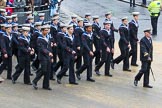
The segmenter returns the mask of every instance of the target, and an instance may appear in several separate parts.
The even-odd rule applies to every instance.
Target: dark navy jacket
[[[2,39],[1,37],[1,43],[0,41],[1,45],[1,49],[3,54],[8,54],[8,56],[12,56],[12,36],[10,33],[10,37],[9,35],[8,37],[6,31],[3,35]]]
[[[41,35],[40,35],[37,40],[38,50],[38,57],[40,61],[49,61],[53,58],[49,56],[49,53],[52,52],[51,44],[50,37],[48,35],[45,37],[44,37]]]

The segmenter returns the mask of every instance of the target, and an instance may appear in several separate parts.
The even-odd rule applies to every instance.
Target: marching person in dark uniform
[[[118,32],[118,29],[115,28],[113,22],[111,18],[112,16],[112,12],[107,12],[105,15],[106,19],[104,20],[107,21],[111,22],[111,27],[113,40],[113,44],[115,44],[115,36],[114,32]],[[114,49],[112,49],[111,54],[112,52],[111,61],[113,60],[114,53]]]
[[[3,71],[7,66],[7,79],[11,80],[12,70],[12,34],[11,36],[12,29],[12,25],[6,25],[5,28],[6,28],[6,32],[4,33],[2,38],[1,39],[1,43],[0,41],[1,45],[2,58],[3,62],[0,67],[0,75],[1,75]]]
[[[2,39],[5,32],[5,25],[7,24],[0,24],[1,25],[0,34],[0,40]],[[1,41],[0,42],[0,64],[2,61],[2,54],[1,45]]]
[[[68,69],[69,69],[69,83],[71,84],[78,85],[78,83],[76,83],[74,71],[74,61],[77,56],[76,57],[75,47],[76,49],[75,44],[74,40],[75,41],[73,33],[74,30],[73,25],[69,25],[67,28],[68,33],[66,35],[64,39],[64,50],[63,48],[64,52],[64,56],[63,67],[59,73],[57,75],[57,80],[58,84],[61,84],[61,80],[63,76],[64,76]]]
[[[143,87],[150,88],[151,88],[153,87],[149,85],[149,77],[150,73],[151,63],[153,60],[153,46],[151,36],[151,32],[150,34],[151,29],[148,29],[144,30],[144,32],[145,36],[140,40],[140,59],[142,64],[141,69],[137,75],[135,76],[134,85],[137,86],[138,82],[138,80],[139,82],[141,78],[144,74],[144,78]]]
[[[18,39],[20,34],[18,31],[18,24],[17,23],[13,23],[12,28],[12,54],[16,56],[17,60],[18,63],[18,47],[19,43]]]
[[[39,18],[38,22],[42,22],[42,25],[45,25],[45,20],[44,22],[45,18],[45,13],[40,13],[38,14]]]
[[[39,36],[37,40],[38,50],[38,56],[41,66],[41,70],[37,71],[36,77],[34,79],[32,83],[33,83],[34,90],[35,89],[37,90],[38,89],[37,84],[37,82],[42,78],[40,77],[44,76],[43,83],[43,89],[49,90],[53,90],[50,88],[49,79],[50,81],[51,62],[53,62],[53,57],[52,50],[51,45],[52,47],[51,42],[49,38],[49,35],[48,35],[50,27],[47,25],[45,25],[41,27],[41,32],[42,32],[40,36]]]
[[[77,21],[77,16],[76,15],[72,15],[71,17],[72,21],[70,21],[69,25],[73,25],[74,29],[78,26]]]
[[[119,64],[123,59],[123,71],[130,71],[128,72],[132,71],[129,69],[129,51],[130,47],[129,38],[128,23],[127,17],[123,17],[125,18],[122,18],[122,23],[119,28],[120,38],[119,42],[119,46],[121,54],[121,55],[117,57],[117,58],[112,61],[111,66],[113,70],[114,68],[114,64]]]
[[[52,50],[54,62],[52,63],[51,68],[50,80],[56,80],[54,78],[54,74],[55,74],[53,70],[53,69],[57,62],[57,46],[56,42],[57,38],[56,38],[58,31],[59,27],[58,26],[58,18],[56,17],[54,17],[50,20],[52,20],[52,23],[50,29],[50,33],[52,38],[52,42],[54,45],[54,47],[52,47]]]
[[[131,49],[129,53],[129,57],[132,56],[131,63],[132,66],[138,66],[137,61],[137,48],[138,46],[137,45],[139,40],[138,39],[138,35],[137,37],[138,33],[138,29],[139,27],[138,20],[139,12],[134,12],[132,13],[134,18],[130,23],[129,21],[129,29],[130,41]]]
[[[12,23],[18,23],[18,19],[17,14],[13,14],[15,15],[12,15]]]
[[[31,16],[32,16],[32,11],[28,11],[27,13],[26,11],[26,18],[25,23],[28,23],[28,17]]]
[[[90,23],[91,17],[91,13],[86,13],[85,16],[84,22],[83,20],[84,26],[86,23]]]
[[[28,27],[22,27],[23,33],[22,31],[22,35],[19,37],[18,42],[19,40],[18,51],[18,56],[19,60],[18,65],[16,68],[16,72],[12,75],[12,83],[15,84],[16,82],[16,81],[20,75],[23,71],[24,69],[24,84],[31,85],[30,76],[30,55],[33,55],[34,53],[34,49],[30,47],[30,37],[28,37],[28,32],[29,34],[30,28]]]
[[[80,69],[76,71],[76,75],[79,81],[80,80],[81,80],[80,74],[85,70],[87,69],[87,81],[94,82],[96,81],[93,79],[92,78],[92,62],[94,54],[93,51],[93,39],[92,28],[92,24],[88,23],[85,24],[85,30],[87,30],[83,33],[82,37],[83,51],[83,55],[84,63],[80,68]]]
[[[100,61],[100,57],[101,59],[100,55],[101,57],[100,50],[100,32],[101,28],[99,24],[99,16],[93,16],[93,21],[94,21],[92,25],[93,29],[94,45],[95,47],[95,54],[94,52],[95,58],[95,65],[97,65]]]
[[[12,24],[12,16],[6,16],[6,24]]]
[[[6,10],[4,9],[0,9],[0,24],[4,24],[6,21],[5,14]]]
[[[39,37],[42,23],[40,22],[35,22],[35,25],[33,35],[31,38],[31,47],[35,50],[36,58],[33,62],[31,66],[34,71],[38,70],[39,66],[38,52],[37,43],[37,38]]]
[[[111,53],[113,46],[113,40],[111,26],[111,22],[107,21],[105,21],[104,24],[104,29],[103,29],[100,31],[101,43],[100,42],[102,52],[101,61],[96,65],[95,70],[96,74],[99,75],[100,75],[99,69],[101,68],[104,63],[105,63],[105,76],[107,76],[112,77],[112,76],[109,71],[110,69]]]
[[[61,30],[62,31],[57,33],[57,37],[55,38],[57,38],[56,43],[57,41],[57,54],[59,59],[55,66],[54,65],[54,70],[52,71],[56,72],[59,68],[61,65],[61,69],[63,67],[63,63],[64,55],[63,57],[64,53],[64,49],[63,51],[64,47],[64,45],[63,41],[65,36],[66,36],[67,29],[67,25],[63,24],[60,25]]]
[[[82,51],[83,47],[82,42],[82,37],[81,39],[83,32],[84,34],[83,20],[84,19],[80,18],[78,20],[78,25],[75,29],[74,31],[75,41],[76,47],[77,59],[75,60],[76,64],[76,68],[77,70],[81,67],[82,63]]]
[[[30,24],[30,33],[31,33],[31,35],[33,35],[33,32],[34,32],[34,17],[33,16],[28,16],[28,18],[27,19],[28,21],[27,21],[28,23],[27,24]],[[31,37],[32,37],[32,36]]]

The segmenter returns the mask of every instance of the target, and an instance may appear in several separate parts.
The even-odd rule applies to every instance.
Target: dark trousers
[[[59,60],[56,64],[53,69],[53,72],[56,72],[59,68],[60,66],[62,69],[63,65],[63,59],[64,59],[62,50],[58,50],[58,56]]]
[[[41,67],[41,69],[38,69],[37,74],[36,72],[36,76],[33,81],[33,82],[37,84],[37,82],[42,78],[40,77],[44,76],[43,83],[43,88],[49,88],[49,80],[50,76],[51,62],[47,60],[45,61],[40,61]]]
[[[135,80],[139,81],[143,75],[144,73],[144,80],[143,84],[144,86],[149,85],[149,78],[150,70],[151,62],[143,61],[142,60],[142,64],[141,69],[137,75],[135,76]]]
[[[133,56],[132,57],[131,62],[131,65],[133,65],[137,64],[137,43],[131,43],[131,49],[129,53],[129,57]]]
[[[153,35],[157,35],[157,25],[159,16],[154,17],[156,16],[151,16],[151,20],[152,30],[153,28],[152,33]]]
[[[37,70],[39,68],[39,64],[40,64],[38,57],[38,55],[37,55],[35,60],[33,61],[32,66],[36,68]]]
[[[142,0],[142,4],[146,5],[146,0]]]
[[[3,62],[0,67],[0,75],[1,75],[3,71],[7,66],[7,79],[11,79],[12,71],[12,56],[8,56],[8,58],[4,58],[4,55],[2,55],[3,57],[2,58],[2,62]]]
[[[101,56],[100,51],[100,38],[99,40],[96,36],[94,39],[94,43],[95,49],[96,49],[94,53],[95,59],[95,65],[97,65],[100,61]]]
[[[77,50],[77,59],[75,60],[76,66],[77,71],[81,66],[82,64],[82,51]]]
[[[135,5],[135,0],[130,0],[130,7],[132,7],[132,3],[134,7]]]
[[[57,59],[57,47],[54,47],[53,50],[53,59],[54,61],[51,65],[50,80],[51,79],[55,78],[54,77],[55,72],[54,69],[55,65],[56,67]]]
[[[129,48],[125,49],[121,49],[120,47],[121,55],[117,57],[117,58],[113,60],[113,63],[117,63],[118,65],[123,59],[123,69],[129,69]]]
[[[14,81],[16,81],[20,75],[23,71],[24,69],[24,83],[26,84],[30,83],[30,57],[17,57],[19,58],[19,62],[17,67],[16,68],[16,72],[12,75],[14,76],[12,76]]]
[[[93,58],[88,54],[90,53],[85,52],[84,51],[83,56],[84,63],[77,72],[81,74],[83,71],[87,69],[87,79],[91,78],[92,76],[92,62]]]
[[[102,66],[105,62],[105,75],[109,75],[110,74],[109,69],[110,71],[110,65],[111,57],[111,53],[106,52],[106,48],[105,50],[102,50],[102,53],[101,60],[97,65],[95,68],[95,71],[99,71],[99,70]]]
[[[68,70],[69,68],[69,81],[70,83],[77,82],[75,80],[74,67],[74,59],[70,54],[68,57],[67,55],[65,59],[64,57],[63,67],[59,73],[58,72],[57,77],[61,79],[65,74]]]
[[[97,65],[100,61],[101,57],[100,50],[96,50],[94,53],[95,59],[95,65]]]

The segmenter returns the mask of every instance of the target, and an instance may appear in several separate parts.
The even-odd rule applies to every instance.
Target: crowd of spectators
[[[58,0],[0,0],[0,8],[6,9],[6,11],[8,15],[12,14],[14,12],[18,12],[31,11],[33,8],[34,5],[34,10],[37,11],[50,9],[53,14],[54,9],[56,9],[56,5],[58,2]]]

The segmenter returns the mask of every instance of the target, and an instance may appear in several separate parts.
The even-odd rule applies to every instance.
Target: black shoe
[[[11,81],[12,79],[12,84],[16,84],[16,82],[12,76]]]
[[[131,66],[139,67],[138,66],[140,65],[136,64],[131,64]]]
[[[57,77],[57,82],[58,84],[62,84],[61,81],[61,79]]]
[[[154,87],[149,85],[145,85],[143,87],[148,88],[152,88]]]
[[[42,88],[46,90],[51,90],[53,89],[49,87],[47,88]]]
[[[94,82],[95,82],[95,80],[91,78],[88,78],[87,81]]]
[[[12,80],[12,77],[7,77],[8,80]]]
[[[111,68],[114,69],[114,62],[112,60],[111,64]]]
[[[97,76],[100,76],[101,75],[99,71],[95,71]]]
[[[112,77],[114,75],[109,74],[105,74],[105,76]]]
[[[81,80],[80,74],[77,72],[76,71],[76,76],[78,80]]]
[[[32,83],[33,87],[36,91],[38,89],[37,84],[33,82]]]
[[[55,81],[55,78],[50,78],[50,80]]]
[[[63,76],[67,77],[70,76],[66,74]]]
[[[75,82],[71,82],[68,84],[77,85],[79,84]]]
[[[123,69],[123,71],[126,71],[131,72],[131,70],[129,69]]]
[[[136,80],[134,80],[134,85],[137,86],[138,85],[138,81]]]
[[[32,83],[23,83],[27,85],[32,85]]]
[[[38,70],[37,69],[35,66],[31,65],[31,66],[33,70],[34,71]]]
[[[32,72],[31,74],[30,72],[30,76],[33,76]]]

